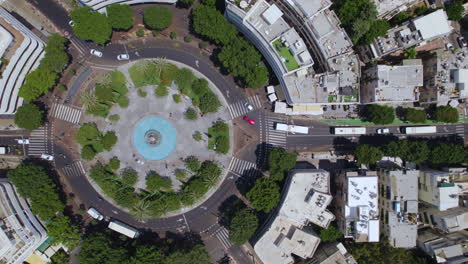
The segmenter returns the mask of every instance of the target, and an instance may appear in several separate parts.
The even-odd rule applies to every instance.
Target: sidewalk
[[[366,122],[359,119],[321,119],[318,121],[332,125],[354,126],[378,126],[375,124],[370,122]],[[408,122],[397,119],[395,119],[390,125],[396,125],[394,126],[403,125],[429,125],[446,124],[442,122],[437,122],[432,120],[428,120],[424,123],[416,123]],[[468,117],[460,117],[458,124],[459,123],[467,123],[468,121]]]

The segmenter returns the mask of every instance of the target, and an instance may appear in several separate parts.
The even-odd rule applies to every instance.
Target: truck
[[[364,127],[335,127],[332,129],[332,133],[336,135],[362,135],[366,134],[366,128]]]
[[[108,227],[113,230],[126,236],[130,238],[135,238],[139,235],[139,231],[137,229],[126,224],[116,220],[111,220],[109,223]]]
[[[411,127],[401,127],[400,129],[401,133],[406,134],[429,134],[436,133],[437,131],[437,127],[435,126],[415,126]]]
[[[291,133],[308,134],[309,132],[309,128],[304,126],[289,125],[280,123],[277,123],[275,127],[275,129],[279,131],[283,131]]]

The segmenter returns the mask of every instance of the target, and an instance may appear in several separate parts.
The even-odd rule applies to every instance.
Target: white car
[[[69,24],[69,26],[73,27],[74,25],[74,21],[72,20],[70,20],[68,24]]]
[[[386,134],[390,133],[390,129],[388,128],[379,128],[381,129],[377,129],[377,133],[380,134]]]
[[[122,60],[129,60],[129,55],[127,54],[121,54],[117,56],[117,60],[121,61]]]
[[[244,105],[249,111],[253,111],[253,109],[254,109],[252,105],[248,103],[245,103]]]
[[[103,220],[104,218],[104,217],[100,212],[93,208],[89,208],[87,212],[91,217],[99,221]]]
[[[50,161],[53,161],[54,159],[55,158],[51,155],[47,154],[42,154],[41,156],[41,160],[42,159]]]
[[[97,50],[93,49],[91,49],[90,52],[90,54],[95,56],[98,57],[102,57],[103,55],[103,53]]]
[[[16,139],[19,145],[20,144],[30,144],[30,143],[29,139]]]
[[[447,50],[454,50],[454,48],[453,44],[449,43],[446,43],[446,46]]]

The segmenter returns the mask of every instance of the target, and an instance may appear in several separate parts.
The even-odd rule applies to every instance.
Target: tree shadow
[[[333,147],[337,155],[342,155],[349,154],[353,152],[357,145],[358,144],[345,137],[337,137],[333,139]]]

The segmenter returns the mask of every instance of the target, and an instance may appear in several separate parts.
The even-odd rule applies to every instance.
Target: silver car
[[[91,55],[98,57],[102,57],[103,55],[103,53],[97,50],[93,49],[91,49],[90,52]]]
[[[121,61],[124,60],[129,60],[129,55],[127,54],[121,54],[117,56],[117,60]]]

